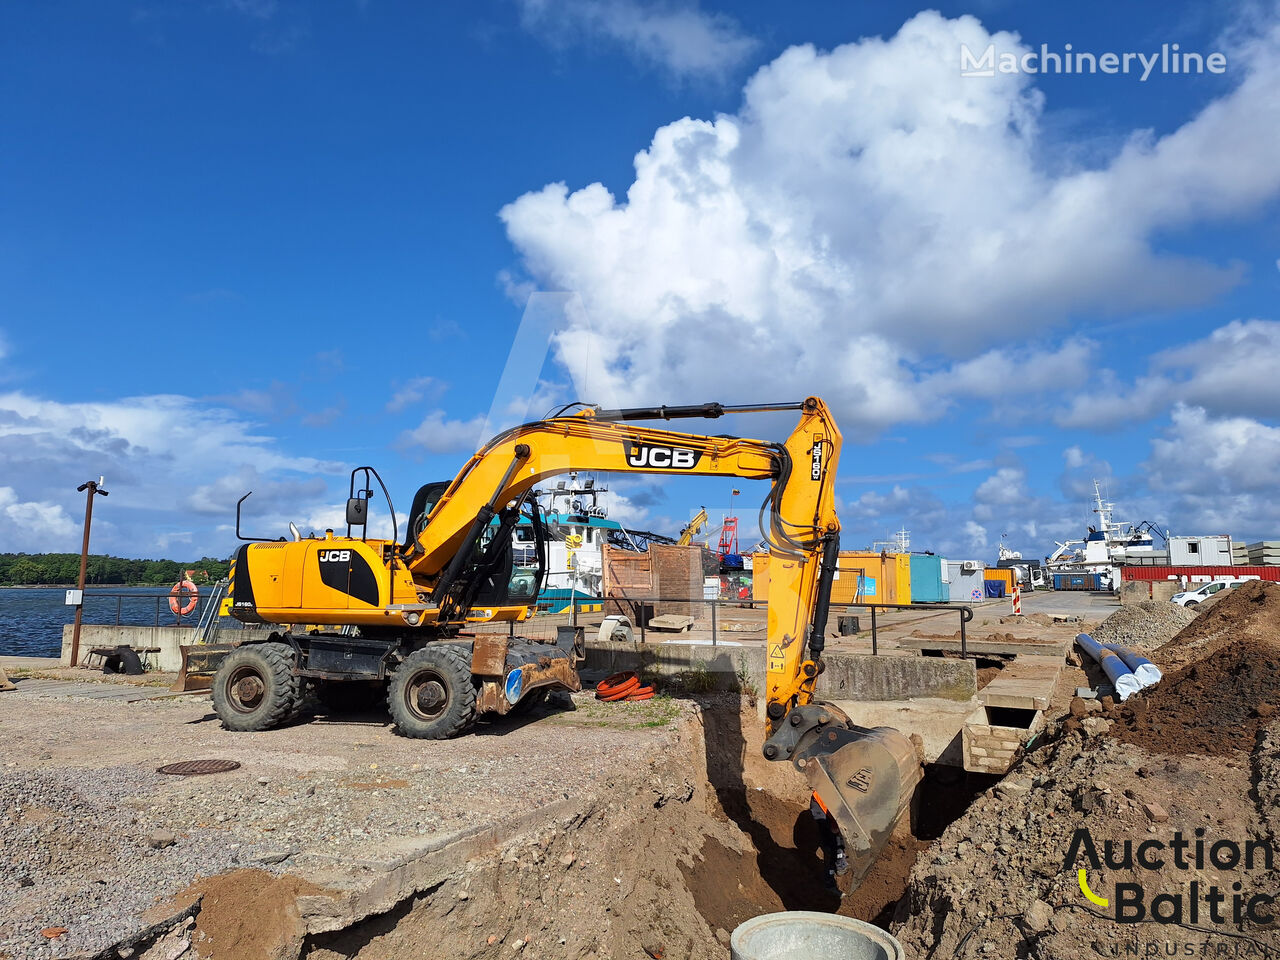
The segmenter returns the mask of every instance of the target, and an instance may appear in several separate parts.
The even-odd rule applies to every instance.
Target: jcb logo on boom
[[[627,445],[626,459],[629,466],[641,468],[690,470],[695,467],[701,456],[700,451],[690,449],[632,443]]]
[[[318,556],[319,562],[346,563],[350,561],[350,557],[351,551],[346,549],[339,550],[335,549],[319,551]]]

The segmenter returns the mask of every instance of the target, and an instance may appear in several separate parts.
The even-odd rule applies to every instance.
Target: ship
[[[1100,483],[1096,478],[1093,482],[1095,491],[1093,511],[1097,516],[1097,524],[1089,525],[1084,539],[1055,542],[1057,549],[1045,560],[1049,574],[1098,574],[1100,586],[1113,587],[1119,582],[1118,567],[1153,562],[1156,557],[1156,540],[1166,545],[1168,536],[1150,521],[1136,523],[1114,520],[1115,504],[1104,497]]]
[[[574,472],[550,487],[535,491],[547,537],[546,554],[547,573],[537,601],[539,612],[566,612],[574,605],[580,610],[590,610],[603,602],[604,576],[603,548],[608,545],[631,551],[643,552],[652,543],[674,543],[675,539],[648,531],[629,530],[617,521],[609,518],[606,504],[609,488],[593,477],[581,477]],[[512,532],[514,560],[517,565],[531,566],[536,563],[535,533],[529,518],[522,518]]]

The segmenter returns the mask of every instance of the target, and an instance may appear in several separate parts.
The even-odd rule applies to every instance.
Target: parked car
[[[1218,580],[1203,584],[1196,589],[1178,593],[1171,597],[1171,602],[1186,607],[1191,608],[1223,590],[1236,587],[1248,580],[1235,578],[1236,579]]]

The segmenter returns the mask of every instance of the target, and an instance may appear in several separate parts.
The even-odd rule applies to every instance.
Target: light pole
[[[108,492],[101,486],[104,481],[101,476],[97,481],[91,480],[77,487],[77,492],[87,491],[86,507],[78,582],[78,600],[76,607],[70,655],[70,667],[77,665],[83,610],[83,594],[85,586],[94,494],[109,496]]]

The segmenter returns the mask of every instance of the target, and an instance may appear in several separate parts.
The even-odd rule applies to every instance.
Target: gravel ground
[[[161,786],[161,775],[121,765],[94,770],[92,778],[75,769],[16,770],[12,761],[0,777],[0,831],[4,838],[4,866],[0,873],[0,915],[5,921],[0,936],[0,953],[20,957],[50,957],[103,947],[126,936],[135,926],[135,918],[152,905],[157,890],[179,890],[201,875],[218,873],[257,859],[266,852],[262,843],[228,842],[209,829],[169,831],[153,824],[174,824],[170,814],[149,800]],[[41,936],[40,930],[52,926],[66,926],[70,932],[54,941]]]
[[[581,698],[582,709],[568,712],[545,708],[529,717],[483,724],[470,737],[431,743],[396,737],[383,715],[306,722],[266,733],[230,734],[218,725],[206,698],[125,703],[77,698],[38,698],[10,692],[0,699],[0,739],[7,744],[0,772],[0,958],[57,957],[103,949],[142,925],[139,916],[158,899],[177,893],[196,879],[245,865],[297,875],[330,887],[357,886],[377,876],[379,868],[428,843],[485,823],[501,822],[553,801],[600,792],[618,756],[659,754],[681,709],[669,701],[601,706]],[[208,777],[167,777],[154,772],[163,763],[196,758],[238,759],[242,769]],[[51,942],[39,933],[45,927],[67,927],[69,932]]]
[[[1171,639],[1196,618],[1197,612],[1166,601],[1147,600],[1136,604],[1123,606],[1100,624],[1091,634],[1100,643],[1117,643],[1148,651],[1153,650]]]

